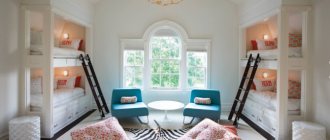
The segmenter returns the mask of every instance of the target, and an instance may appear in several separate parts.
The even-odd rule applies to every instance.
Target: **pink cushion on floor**
[[[107,119],[85,127],[75,130],[72,133],[71,131],[71,136],[73,140],[118,140],[128,140],[128,138],[125,132],[121,126],[116,118],[112,117]]]
[[[209,119],[204,119],[203,121],[199,123],[180,138],[178,139],[181,140],[189,140],[193,139],[204,140],[240,140],[240,138],[236,135],[233,133],[229,131],[223,126]]]

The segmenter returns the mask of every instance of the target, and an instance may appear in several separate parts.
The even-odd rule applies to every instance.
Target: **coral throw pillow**
[[[122,101],[120,102],[124,104],[131,103],[136,103],[137,101],[137,97],[135,96],[122,96],[120,101]]]
[[[73,87],[80,87],[81,80],[81,76],[77,76],[75,80],[75,86]]]
[[[258,46],[256,40],[251,40],[252,50],[258,50]]]
[[[211,104],[211,99],[210,98],[206,98],[196,97],[194,99],[194,103],[199,104]]]
[[[296,81],[289,80],[288,85],[288,97],[291,99],[300,99],[301,97],[301,83]]]
[[[256,90],[259,91],[274,91],[276,84],[275,82],[277,81],[274,79],[254,79],[253,81],[256,87]]]

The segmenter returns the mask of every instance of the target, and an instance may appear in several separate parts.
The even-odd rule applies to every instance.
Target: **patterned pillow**
[[[75,86],[76,77],[70,77],[66,78],[66,77],[64,78],[58,78],[56,79],[57,83],[56,81],[57,85],[57,89],[70,88],[74,88]]]
[[[82,40],[80,39],[75,39],[71,40],[63,40],[61,43],[60,47],[63,48],[69,48],[77,50],[81,48],[82,42],[81,44]]]
[[[296,81],[289,80],[288,87],[288,97],[292,99],[300,99],[301,97],[301,83]]]
[[[257,44],[258,50],[266,50],[275,49],[276,48],[275,45],[275,41],[269,41],[261,40],[257,40]]]
[[[194,99],[194,103],[199,104],[211,104],[211,99],[210,98],[206,98],[196,97]]]
[[[35,77],[37,78],[32,78],[31,81],[30,85],[31,85],[30,89],[30,93],[33,94],[42,94],[42,77]]]
[[[180,136],[179,140],[190,140],[194,139],[203,140],[240,140],[240,138],[236,135],[227,130],[228,129],[221,125],[209,119],[205,119],[199,123],[191,129],[185,134],[181,137]]]
[[[122,96],[120,102],[124,104],[127,103],[125,104],[130,103],[136,103],[137,101],[137,97],[135,96]]]
[[[71,131],[71,136],[72,140],[129,140],[124,130],[121,126],[118,121],[115,117],[110,117],[110,118],[87,126],[82,128],[77,129],[72,132]]]
[[[301,47],[302,45],[302,34],[294,34],[290,33],[289,36],[289,47]]]
[[[254,83],[256,87],[257,92],[258,91],[274,91],[276,84],[275,82],[277,81],[274,79],[257,79],[257,78],[253,80]]]

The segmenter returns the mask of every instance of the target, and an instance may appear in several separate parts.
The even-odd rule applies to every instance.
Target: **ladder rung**
[[[234,100],[241,103],[242,101],[238,99],[236,99]]]
[[[242,88],[238,88],[241,90],[246,91],[246,89]]]

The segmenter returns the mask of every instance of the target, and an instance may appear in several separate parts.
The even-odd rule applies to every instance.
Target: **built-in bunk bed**
[[[291,122],[295,120],[303,120],[305,115],[306,107],[305,95],[307,90],[306,83],[307,69],[305,65],[307,61],[306,57],[307,39],[305,35],[307,29],[302,27],[307,25],[307,16],[304,14],[305,10],[291,11],[286,13],[288,16],[284,23],[278,21],[281,12],[278,12],[253,23],[241,27],[240,63],[241,66],[240,75],[242,75],[247,61],[247,57],[251,54],[255,57],[259,54],[262,59],[260,63],[245,105],[242,118],[268,139],[279,138],[283,135],[289,135],[291,129],[287,129],[287,134],[283,134],[278,130],[284,127],[291,128]],[[287,32],[279,32],[281,27],[287,26]],[[286,54],[285,59],[284,60],[282,54]]]
[[[88,33],[90,29],[89,25],[74,18],[70,18],[70,14],[59,12],[54,8],[49,11],[48,5],[40,6],[40,1],[33,1],[27,1],[22,3],[22,11],[24,19],[24,33],[21,40],[27,43],[24,44],[24,60],[25,64],[24,73],[24,90],[25,114],[30,115],[37,115],[41,117],[41,130],[43,138],[51,138],[62,129],[85,114],[90,110],[92,101],[90,92],[85,83],[86,78],[78,56],[89,51],[90,44],[85,43],[90,40]]]

